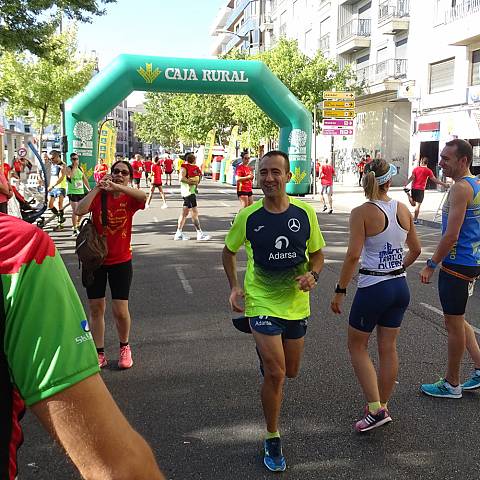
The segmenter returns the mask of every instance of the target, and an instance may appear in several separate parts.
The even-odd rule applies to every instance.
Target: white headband
[[[379,177],[375,177],[378,184],[378,185],[382,185],[388,182],[391,178],[397,174],[397,168],[394,164],[389,164],[389,168],[388,172],[383,175]]]

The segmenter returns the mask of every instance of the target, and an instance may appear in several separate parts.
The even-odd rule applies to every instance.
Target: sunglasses
[[[115,176],[116,175],[120,174],[124,176],[129,176],[130,174],[129,170],[125,170],[116,168],[112,170],[112,172]]]

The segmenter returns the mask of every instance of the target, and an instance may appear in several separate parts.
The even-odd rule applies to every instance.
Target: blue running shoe
[[[465,383],[461,385],[463,391],[464,390],[474,390],[478,388],[480,388],[480,369],[475,369],[471,376]]]
[[[264,440],[264,464],[269,471],[276,472],[282,472],[286,470],[286,461],[282,453],[281,440],[279,437]]]
[[[460,385],[456,387],[451,386],[446,380],[442,378],[437,382],[433,384],[422,384],[420,389],[424,394],[435,397],[443,398],[447,398],[458,399],[462,398],[462,388]]]

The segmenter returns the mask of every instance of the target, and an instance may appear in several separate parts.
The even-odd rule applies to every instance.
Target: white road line
[[[154,222],[158,223],[158,218],[154,216],[153,219]]]
[[[188,294],[193,294],[193,290],[191,286],[184,273],[183,268],[179,266],[175,266],[176,271],[179,278],[182,284],[184,291]]]
[[[420,302],[420,305],[432,311],[433,312],[438,314],[442,316],[443,318],[443,312],[439,309],[426,303]],[[472,325],[472,329],[476,332],[474,333],[480,334],[480,329],[477,328]]]
[[[220,193],[232,195],[236,192],[234,191],[220,190],[219,189]]]
[[[232,205],[230,205],[225,202],[221,202],[222,205],[226,207],[230,207]]]

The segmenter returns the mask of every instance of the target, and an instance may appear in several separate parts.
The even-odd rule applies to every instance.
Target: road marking
[[[232,205],[230,205],[225,202],[221,202],[222,205],[226,207],[230,207]]]
[[[153,219],[154,222],[158,223],[158,218],[154,216]]]
[[[439,309],[426,303],[420,302],[420,305],[432,311],[433,312],[438,314],[442,316],[443,318],[443,312]],[[473,329],[475,333],[480,334],[480,329],[477,328],[472,325],[472,329]]]
[[[182,284],[184,291],[188,294],[193,294],[193,290],[191,286],[184,273],[183,268],[179,266],[175,266],[176,271],[179,278]]]
[[[219,189],[220,193],[226,194],[230,194],[228,195],[234,194],[234,193],[233,189],[232,191],[223,190],[220,190]]]

